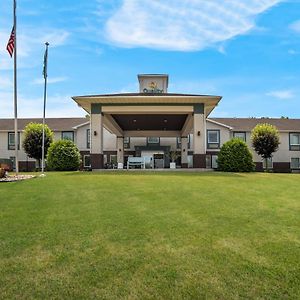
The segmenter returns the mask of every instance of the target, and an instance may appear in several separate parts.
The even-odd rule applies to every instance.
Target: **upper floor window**
[[[129,149],[130,147],[130,137],[124,137],[124,149]]]
[[[9,132],[8,135],[8,150],[15,150],[15,133],[13,132]],[[18,149],[20,149],[20,132],[18,132]]]
[[[156,145],[160,143],[160,138],[158,137],[148,137],[147,140],[147,144],[155,144]]]
[[[300,133],[290,133],[289,136],[289,149],[293,151],[299,151],[300,149]]]
[[[246,141],[246,132],[233,132],[233,136],[234,138],[238,138],[244,141],[245,143]]]
[[[62,139],[70,140],[74,142],[74,132],[72,131],[63,131],[62,134]]]
[[[90,133],[90,129],[87,129],[86,132],[86,143],[87,149],[90,149],[90,140],[91,138]]]
[[[210,149],[216,149],[220,148],[220,131],[218,130],[207,130],[207,148]]]
[[[297,158],[291,158],[291,169],[300,169],[300,159],[299,157]]]

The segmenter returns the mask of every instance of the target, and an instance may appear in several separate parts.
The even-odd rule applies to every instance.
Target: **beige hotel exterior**
[[[73,140],[77,145],[82,155],[82,168],[97,170],[105,168],[126,168],[128,159],[139,157],[145,162],[146,168],[170,168],[170,151],[177,151],[178,155],[176,162],[177,168],[198,168],[215,169],[217,165],[217,156],[221,145],[233,137],[238,137],[246,141],[251,150],[250,131],[259,123],[269,123],[275,125],[280,133],[280,147],[269,162],[269,167],[276,172],[300,172],[300,119],[244,118],[210,118],[209,115],[221,100],[222,96],[168,93],[168,76],[160,74],[138,75],[139,85],[139,93],[131,93],[75,96],[73,100],[89,114],[91,118],[50,118],[45,121],[53,131],[56,139],[67,138]],[[14,145],[13,119],[0,119],[0,159],[14,159]],[[35,161],[27,157],[21,146],[20,149],[20,170],[32,170],[35,166]],[[22,142],[22,132],[28,122],[41,122],[41,119],[19,119],[19,125],[20,137]],[[263,170],[264,164],[259,156],[252,151],[257,170]]]

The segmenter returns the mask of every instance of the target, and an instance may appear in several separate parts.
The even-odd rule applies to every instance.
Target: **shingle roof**
[[[251,131],[257,124],[262,123],[268,123],[276,126],[279,131],[300,131],[300,119],[289,119],[267,118],[208,118],[212,120],[226,125],[232,127],[234,131]],[[73,130],[73,127],[80,125],[87,122],[89,120],[86,118],[46,118],[46,124],[54,131],[66,131]],[[0,131],[14,131],[14,119],[0,119]],[[18,119],[18,124],[19,130],[23,130],[27,124],[31,122],[42,123],[42,118],[27,118],[25,119]]]
[[[54,131],[72,131],[74,126],[77,126],[88,121],[88,119],[86,118],[46,118],[46,124]],[[0,119],[0,130],[9,131],[13,131],[14,129],[14,119]],[[42,119],[40,118],[28,118],[24,119],[18,119],[18,128],[19,130],[23,130],[27,124],[31,122],[42,123]]]
[[[279,131],[300,131],[300,119],[291,119],[271,118],[209,118],[215,121],[226,125],[232,127],[234,131],[251,131],[257,124],[264,123],[268,123],[272,125],[276,126]]]

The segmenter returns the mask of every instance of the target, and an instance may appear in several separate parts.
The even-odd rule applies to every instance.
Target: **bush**
[[[79,169],[80,165],[80,153],[76,145],[72,141],[68,140],[60,140],[51,144],[48,150],[47,159],[47,168],[51,170],[60,171],[74,171]]]
[[[27,155],[31,158],[38,160],[40,165],[40,161],[42,158],[42,146],[43,128],[43,124],[37,123],[30,123],[25,127],[24,134],[23,147]],[[45,124],[45,157],[46,157],[48,149],[50,145],[53,141],[53,133],[47,125]]]
[[[222,171],[229,172],[250,172],[254,170],[255,164],[253,163],[253,159],[252,155],[245,142],[238,138],[235,138],[223,144],[217,159],[218,165],[218,169]]]
[[[4,178],[6,174],[6,170],[4,168],[0,168],[0,178]]]
[[[279,133],[276,127],[270,124],[265,123],[267,124],[257,124],[253,130],[252,129],[251,137],[252,145],[254,149],[257,153],[259,155],[264,159],[265,159],[267,171],[268,169],[267,159],[272,157],[272,154],[277,151],[280,143],[279,134]]]

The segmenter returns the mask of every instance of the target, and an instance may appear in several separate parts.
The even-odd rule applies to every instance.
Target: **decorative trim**
[[[204,104],[202,103],[197,103],[199,104],[195,104],[193,105],[194,109],[194,114],[204,114]]]
[[[101,114],[102,112],[102,105],[99,103],[92,103],[91,106],[91,114]]]

